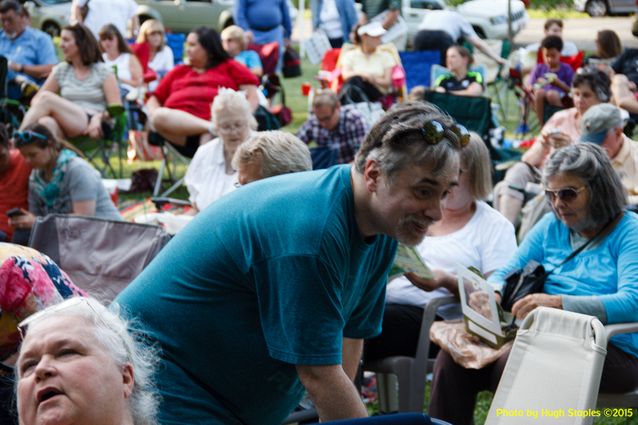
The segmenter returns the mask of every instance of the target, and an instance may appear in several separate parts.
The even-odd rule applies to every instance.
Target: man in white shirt
[[[508,64],[506,60],[493,52],[485,42],[478,36],[469,22],[461,15],[458,12],[449,10],[434,10],[428,11],[419,27],[419,32],[415,35],[414,46],[415,51],[428,50],[439,50],[441,54],[441,64],[445,64],[445,53],[448,47],[459,42],[461,37],[492,59],[496,62],[504,66]]]

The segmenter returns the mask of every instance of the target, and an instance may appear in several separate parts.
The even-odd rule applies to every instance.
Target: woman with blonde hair
[[[222,44],[227,53],[236,60],[248,68],[256,77],[260,78],[263,74],[263,66],[260,58],[257,52],[246,49],[246,45],[245,34],[242,28],[236,25],[232,25],[224,29],[221,33]]]
[[[142,23],[136,42],[134,49],[136,53],[145,66],[149,68],[157,74],[157,80],[149,82],[149,90],[153,91],[157,86],[163,76],[175,66],[174,57],[172,49],[166,43],[166,38],[164,26],[160,21],[153,19],[149,19]]]

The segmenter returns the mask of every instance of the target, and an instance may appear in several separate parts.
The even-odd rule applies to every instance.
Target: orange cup
[[[312,86],[310,82],[303,82],[301,86],[301,91],[303,96],[307,96],[309,95],[312,88]]]

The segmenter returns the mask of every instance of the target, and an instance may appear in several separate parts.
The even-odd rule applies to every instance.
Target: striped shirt
[[[60,89],[59,95],[79,106],[86,111],[95,112],[100,112],[106,109],[106,99],[104,94],[103,85],[107,76],[113,72],[111,68],[101,62],[96,63],[91,66],[91,72],[87,78],[80,80],[76,76],[73,66],[66,62],[61,62],[53,68],[53,76],[57,82]]]

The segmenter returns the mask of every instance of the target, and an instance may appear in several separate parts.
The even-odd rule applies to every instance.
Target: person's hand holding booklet
[[[396,256],[388,277],[389,281],[406,273],[413,273],[423,279],[429,280],[435,278],[434,274],[417,251],[415,247],[410,247],[403,244],[399,244]]]
[[[494,290],[481,275],[474,270],[458,267],[457,271],[459,292],[466,330],[494,348],[498,348],[509,340],[514,338],[517,327],[512,313],[504,312],[497,302]]]

